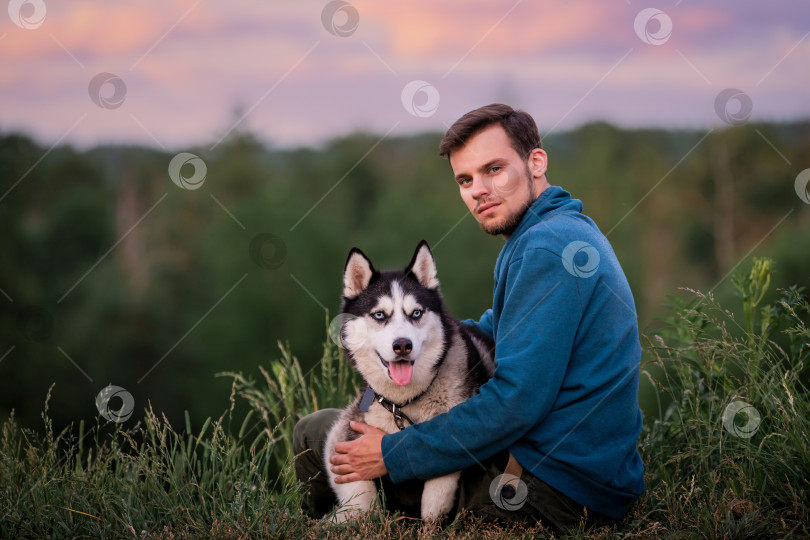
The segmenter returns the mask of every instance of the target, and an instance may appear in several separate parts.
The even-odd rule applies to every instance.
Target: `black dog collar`
[[[367,386],[359,405],[360,412],[368,412],[372,402],[376,401],[392,414],[397,427],[401,430],[407,427],[404,423],[406,420],[411,426],[416,423],[403,412],[401,408],[410,403],[419,397],[424,394],[424,392],[402,405],[398,405],[375,392],[370,386]]]

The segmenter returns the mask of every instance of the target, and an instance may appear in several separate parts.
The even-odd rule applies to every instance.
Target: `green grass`
[[[358,388],[359,380],[333,343],[325,341],[322,361],[308,374],[285,345],[280,356],[257,382],[238,373],[221,374],[233,379],[230,402],[220,418],[208,419],[195,429],[187,415],[185,426],[174,426],[150,408],[131,428],[98,419],[95,425],[80,424],[55,434],[47,413],[50,391],[46,399],[42,430],[19,429],[12,414],[3,424],[0,446],[0,532],[1,538],[38,537],[162,538],[237,537],[298,538],[526,538],[552,535],[541,527],[485,523],[467,514],[442,527],[428,528],[416,520],[382,511],[356,523],[338,527],[304,517],[300,511],[301,497],[291,467],[291,432],[296,419],[318,408],[345,405]],[[785,290],[772,302],[760,306],[770,280],[770,262],[758,260],[749,274],[736,275],[732,283],[742,299],[741,316],[717,304],[712,296],[691,290],[691,300],[675,302],[666,332],[645,337],[645,361],[641,371],[658,389],[659,409],[646,424],[638,445],[646,466],[647,491],[632,507],[624,521],[611,527],[571,533],[569,538],[761,538],[810,537],[810,395],[804,383],[810,351],[809,305],[800,288]],[[759,424],[751,437],[739,436],[757,417],[742,410],[734,418],[723,415],[733,401],[748,404],[758,411]],[[236,407],[250,411],[238,425],[232,421]]]

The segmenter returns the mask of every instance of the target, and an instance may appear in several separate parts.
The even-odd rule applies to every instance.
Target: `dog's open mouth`
[[[394,383],[400,386],[408,385],[411,380],[413,372],[413,362],[405,360],[407,361],[398,361],[390,362],[388,368],[390,377]]]
[[[412,378],[414,360],[409,360],[393,361],[389,362],[383,359],[378,353],[381,361],[388,370],[389,375],[391,379],[396,385],[403,386],[409,384]]]

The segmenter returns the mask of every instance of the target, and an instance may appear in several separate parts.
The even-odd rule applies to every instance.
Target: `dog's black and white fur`
[[[421,241],[409,265],[402,270],[378,272],[358,248],[351,249],[344,271],[341,338],[344,352],[364,378],[369,388],[352,402],[329,432],[325,445],[324,459],[330,482],[341,503],[334,520],[342,522],[370,509],[375,499],[376,491],[373,481],[361,481],[337,485],[328,460],[333,455],[335,442],[353,440],[359,436],[349,426],[350,421],[361,421],[390,433],[441,414],[476,393],[479,387],[491,377],[494,371],[494,344],[490,335],[451,317],[445,308],[439,289],[434,258],[426,242]],[[452,509],[461,472],[425,481],[421,502],[421,517],[427,520],[435,520],[444,516]]]

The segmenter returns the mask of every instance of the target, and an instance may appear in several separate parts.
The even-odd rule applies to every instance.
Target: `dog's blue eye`
[[[377,312],[372,313],[372,317],[376,320],[381,321],[385,319],[385,313],[381,311],[377,311]]]
[[[415,319],[419,319],[422,315],[422,311],[420,310],[414,310],[411,315],[412,318]]]

